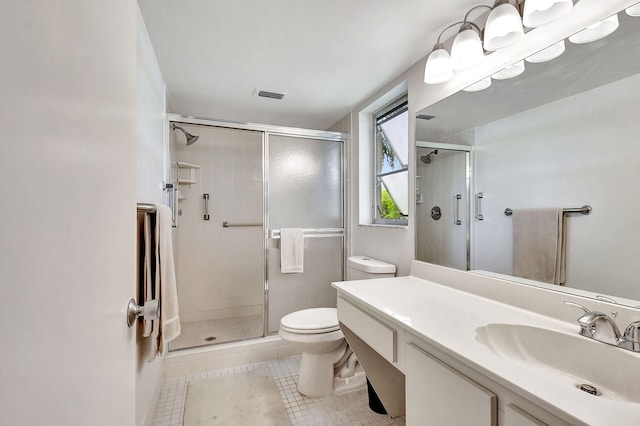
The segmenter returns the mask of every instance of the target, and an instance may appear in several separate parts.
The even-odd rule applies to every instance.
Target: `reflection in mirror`
[[[513,217],[504,215],[506,207],[517,211],[533,208],[573,208],[588,204],[594,209],[590,215],[566,214],[564,229],[566,250],[564,287],[549,285],[555,289],[579,293],[583,290],[626,299],[621,303],[640,305],[640,287],[637,283],[640,276],[640,192],[637,187],[640,176],[640,128],[637,114],[640,83],[640,20],[621,12],[617,31],[605,38],[587,44],[574,44],[565,40],[566,51],[561,56],[544,63],[527,62],[525,72],[511,80],[496,80],[484,91],[472,93],[462,91],[419,112],[418,116],[435,116],[431,120],[416,119],[416,140],[470,145],[473,153],[473,185],[475,193],[482,192],[482,221],[474,220],[471,233],[472,269],[513,276]],[[428,246],[433,236],[417,224],[416,247]],[[423,173],[418,166],[416,175]]]
[[[440,144],[419,143],[416,149],[416,231],[419,235],[429,235],[429,238],[416,239],[416,259],[423,261],[465,270],[469,268],[469,251],[468,240],[470,223],[468,213],[469,188],[467,180],[470,156],[468,147],[444,147]]]

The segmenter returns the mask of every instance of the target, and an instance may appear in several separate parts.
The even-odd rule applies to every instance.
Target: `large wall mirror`
[[[513,276],[513,217],[505,215],[505,209],[593,207],[590,214],[567,214],[564,226],[566,249],[564,286],[551,286],[556,290],[608,296],[617,302],[634,306],[640,304],[640,17],[630,17],[622,10],[618,15],[619,27],[614,33],[600,40],[582,44],[564,41],[566,50],[561,56],[543,63],[524,62],[526,69],[520,76],[505,80],[492,80],[491,86],[479,92],[459,92],[417,113],[416,135],[417,149],[416,162],[433,150],[422,148],[430,143],[471,146],[472,182],[468,213],[471,219],[470,245],[471,251],[471,269]],[[442,186],[437,176],[420,182],[415,215],[431,215],[431,206],[425,205],[429,191]],[[416,248],[429,246],[434,237],[422,227],[417,227]],[[417,171],[447,158],[442,149],[415,166]],[[415,219],[427,224],[431,219],[426,216]],[[452,256],[440,256],[442,265]],[[481,192],[482,198],[474,199]]]

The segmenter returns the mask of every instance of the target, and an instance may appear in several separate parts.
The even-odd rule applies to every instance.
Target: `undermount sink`
[[[589,394],[595,392],[590,386],[596,389],[597,397],[640,404],[640,381],[638,381],[638,371],[640,367],[640,354],[619,348],[578,335],[577,331],[573,334],[524,325],[495,323],[476,328],[476,340],[502,358],[538,375],[545,374],[558,385],[572,387],[578,392],[582,385],[588,385],[582,389]]]

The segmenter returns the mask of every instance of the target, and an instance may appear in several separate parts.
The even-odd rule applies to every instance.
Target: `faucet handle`
[[[581,309],[586,313],[588,313],[591,311],[585,307],[584,306],[574,302],[568,301],[564,301],[564,303],[565,305],[575,307]]]
[[[637,352],[640,352],[640,321],[636,321],[628,325],[624,332],[620,345],[624,348]]]

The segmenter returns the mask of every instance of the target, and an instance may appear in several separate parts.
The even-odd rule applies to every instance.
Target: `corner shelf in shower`
[[[193,164],[177,161],[178,175],[178,184],[196,184],[195,174],[195,170],[200,168],[200,166]],[[188,178],[182,178],[180,174],[180,170],[189,170],[189,174]]]

